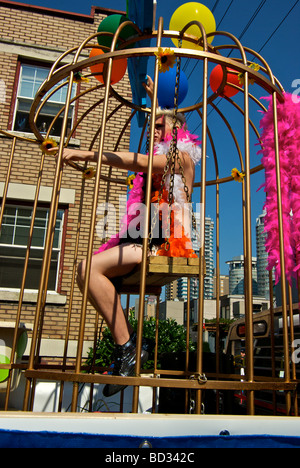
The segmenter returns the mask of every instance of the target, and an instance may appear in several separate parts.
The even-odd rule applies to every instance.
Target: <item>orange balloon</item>
[[[221,94],[222,95],[227,97],[231,97],[237,94],[239,90],[228,85],[229,84],[233,84],[237,86],[241,87],[241,83],[239,81],[237,72],[230,68],[226,68],[227,74],[226,84]],[[211,88],[213,92],[217,92],[222,83],[223,79],[223,69],[221,65],[217,65],[212,71],[210,75],[209,83]]]
[[[127,66],[127,59],[115,59],[113,60],[111,76],[111,84],[116,84],[122,79],[126,72]],[[99,63],[101,64],[94,65],[90,67],[91,72],[94,76],[99,82],[104,84],[104,78],[103,73],[104,67],[104,63]],[[93,57],[104,54],[103,50],[97,48],[93,48],[90,53],[90,58]]]

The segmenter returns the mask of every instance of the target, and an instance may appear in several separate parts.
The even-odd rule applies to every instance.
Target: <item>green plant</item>
[[[109,329],[105,328],[102,334],[102,339],[98,339],[95,355],[94,357],[94,349],[92,348],[89,349],[88,357],[86,363],[89,367],[93,365],[97,367],[109,367],[111,363],[112,354],[115,346],[113,338]]]
[[[220,318],[219,321],[219,325],[220,339],[223,339],[227,337],[231,324],[236,320],[232,319],[228,319]],[[217,327],[217,320],[215,319],[208,320],[208,318],[205,322],[206,325],[212,325],[215,327]],[[215,335],[215,331],[213,332],[209,332],[210,335],[213,336]]]
[[[181,352],[186,350],[186,330],[183,325],[178,325],[174,319],[168,319],[166,320],[160,320],[158,324],[158,363],[157,367],[160,368],[159,356],[163,353],[168,352]],[[103,333],[102,339],[98,341],[95,356],[92,348],[90,348],[86,364],[87,366],[91,366],[93,362],[96,367],[109,367],[112,362],[112,356],[114,348],[114,344],[112,336],[109,329],[105,329]],[[155,340],[156,320],[153,318],[149,318],[144,321],[143,326],[143,336],[148,339]],[[144,364],[143,369],[150,369],[154,367],[154,353],[149,356],[149,360]],[[129,320],[134,330],[137,331],[137,320],[131,317]],[[191,342],[190,345],[190,351],[194,351],[196,348],[195,344]]]

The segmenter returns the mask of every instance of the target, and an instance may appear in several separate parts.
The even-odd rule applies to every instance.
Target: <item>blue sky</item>
[[[294,92],[295,80],[300,80],[299,46],[300,42],[300,1],[292,0],[250,0],[206,0],[201,2],[213,11],[219,31],[227,31],[239,38],[243,45],[260,53],[269,64],[274,74],[281,83],[286,92]],[[241,194],[241,185],[235,182],[221,185],[221,242],[220,246],[221,260],[221,272],[225,274],[229,271],[225,262],[234,256],[242,254],[243,248],[241,227],[242,219]],[[239,167],[238,160],[226,129],[213,110],[208,116],[208,123],[212,131],[214,140],[217,150],[221,177],[229,176],[233,167]],[[85,14],[89,14],[93,5],[119,10],[126,10],[126,0],[90,0],[83,2],[76,0],[51,0],[27,0],[26,3]],[[201,83],[199,87],[199,75],[201,79],[201,66],[194,67],[195,63],[186,63],[185,72],[189,80],[188,96],[182,105],[190,105],[201,95]],[[262,211],[264,200],[264,194],[263,190],[256,192],[264,180],[263,171],[252,178],[252,222],[255,227],[255,220]],[[165,29],[169,28],[170,19],[175,10],[185,2],[180,0],[157,0],[157,16],[163,16]],[[234,130],[240,139],[244,128],[239,113],[234,110],[221,99],[218,102],[219,109],[227,116]],[[215,219],[215,189],[210,187],[207,191],[207,214]],[[257,154],[256,137],[251,134],[251,165],[256,167],[260,162],[260,158]],[[189,130],[201,135],[201,129],[200,122],[193,116],[188,117]],[[208,147],[208,178],[214,178],[214,171],[213,160]],[[139,131],[135,124],[132,130],[131,150],[136,150],[136,139]],[[255,85],[249,90],[258,98],[265,96],[266,92]],[[255,107],[251,117],[258,128],[261,116]],[[196,189],[194,196],[194,201],[198,199],[199,194]],[[255,237],[253,237],[253,255],[255,255]],[[200,181],[200,172],[198,168],[196,179]],[[241,96],[238,95],[235,99],[239,104]],[[222,39],[223,44],[230,42],[226,39]],[[211,44],[220,43],[219,38]]]

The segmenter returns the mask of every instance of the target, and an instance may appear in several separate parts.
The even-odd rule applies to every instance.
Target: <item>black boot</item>
[[[114,352],[114,366],[112,374],[114,376],[133,376],[135,372],[136,356],[136,343],[132,336],[125,345],[116,345]],[[105,397],[109,397],[113,395],[126,388],[128,386],[126,385],[106,384],[103,390],[103,394]],[[141,365],[143,365],[148,359],[149,354],[148,351],[142,348],[141,353]]]
[[[143,337],[142,340],[142,350],[148,351],[149,356],[155,347],[155,341],[151,339]],[[134,345],[136,346],[137,336],[135,332],[133,332],[131,336],[131,340]]]

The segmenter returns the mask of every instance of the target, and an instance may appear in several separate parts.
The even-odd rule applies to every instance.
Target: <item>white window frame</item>
[[[36,93],[43,81],[39,80],[37,76],[38,70],[42,70],[45,71],[45,79],[47,76],[50,68],[40,65],[34,64],[34,65],[21,62],[20,65],[20,70],[14,107],[14,111],[12,123],[12,132],[32,133],[31,131],[22,129],[22,127],[18,127],[16,122],[20,102],[28,103],[30,108]],[[65,97],[62,96],[67,93],[67,85],[58,90],[47,102],[44,106],[58,106],[55,115],[49,114],[53,118],[63,105],[65,105]],[[23,79],[25,69],[35,69],[31,95],[29,96],[22,95],[22,85],[24,84]],[[70,109],[69,113],[71,120],[71,128],[73,125],[75,110],[75,102],[70,104]],[[50,132],[50,136],[59,137],[60,135],[60,129],[56,133]],[[72,98],[75,96],[77,84],[73,84]],[[45,128],[39,128],[40,132],[45,135],[47,128],[45,125]],[[42,110],[40,115],[48,115],[44,111],[45,107]],[[61,99],[54,99],[60,95]]]
[[[60,270],[61,256],[63,233],[64,233],[65,209],[59,208],[62,213],[60,223],[57,243],[57,247],[53,247],[52,251],[56,251],[58,255],[57,256],[57,265],[55,279],[55,285],[54,289],[48,290],[49,295],[57,294],[59,274]],[[23,209],[27,209],[32,210],[32,204],[28,203],[14,202],[6,205],[7,208],[15,208],[13,234],[14,238],[12,243],[0,243],[1,248],[9,248],[14,247],[24,249],[24,259],[25,257],[25,253],[27,246],[28,240],[26,244],[27,245],[17,244],[14,243],[17,224],[18,215],[18,210]],[[45,226],[41,227],[44,231],[43,246],[36,246],[32,245],[30,250],[40,251],[44,251],[45,239],[48,223],[49,207],[37,207],[37,214],[42,211],[46,211]],[[2,292],[9,292],[16,293],[20,291],[20,287],[0,287],[0,297],[3,298]],[[25,289],[25,292],[30,295],[30,294],[36,296],[38,291],[37,289]],[[2,228],[6,225],[3,218]],[[28,227],[29,232],[29,225],[24,227]],[[38,229],[38,226],[33,229]],[[38,216],[35,218],[38,219]]]

